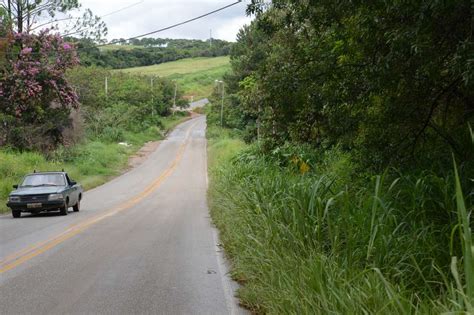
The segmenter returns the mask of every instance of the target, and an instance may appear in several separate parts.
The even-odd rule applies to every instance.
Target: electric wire
[[[82,47],[76,48],[76,51],[85,50],[91,50],[96,48],[115,44],[119,42],[128,41],[146,36],[154,34],[178,27],[203,18],[216,13],[222,11],[238,4],[242,2],[242,0],[237,1],[232,3],[214,10],[209,12],[187,20],[166,27],[153,31],[138,35],[126,39],[120,40],[114,40],[110,42],[102,44],[95,45],[88,47]],[[126,8],[121,9],[110,13],[108,15],[115,13],[119,11],[125,10]],[[35,52],[31,52],[32,55],[39,54]],[[128,6],[130,7],[138,4],[141,2]]]
[[[213,14],[221,11],[236,5],[242,2],[242,0],[240,0],[220,8],[207,13],[201,15],[170,26],[153,31],[143,34],[132,37],[126,39],[127,41],[154,34],[180,26],[194,21]],[[96,47],[99,47],[113,44],[120,41],[121,40],[115,40],[117,41],[113,41],[106,44],[96,45]]]

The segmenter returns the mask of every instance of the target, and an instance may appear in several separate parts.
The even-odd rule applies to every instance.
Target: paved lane
[[[209,100],[206,98],[193,102],[189,103],[188,111],[189,110],[193,110],[200,107],[203,107],[209,103]]]
[[[9,216],[0,216],[0,314],[219,314],[246,313],[237,306],[233,293],[233,286],[226,273],[226,267],[219,252],[215,230],[211,227],[206,200],[207,181],[205,117],[198,117],[178,126],[150,157],[142,165],[104,185],[86,193],[79,213],[70,212],[68,216],[42,215],[13,219]]]

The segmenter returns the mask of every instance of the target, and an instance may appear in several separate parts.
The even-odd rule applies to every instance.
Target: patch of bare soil
[[[197,113],[193,111],[190,111],[190,119],[192,119],[202,115],[201,113]]]
[[[129,157],[128,165],[128,169],[130,169],[136,167],[144,162],[150,154],[156,150],[161,142],[162,141],[149,141],[138,151],[133,155]]]
[[[138,166],[144,162],[150,154],[156,150],[161,142],[162,141],[149,141],[138,151],[133,155],[129,157],[128,163],[128,167],[124,172],[128,171],[129,170]],[[191,111],[189,116],[186,120],[192,119],[196,117],[201,116],[202,115]]]

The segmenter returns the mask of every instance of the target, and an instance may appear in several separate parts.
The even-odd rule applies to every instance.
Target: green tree
[[[2,0],[0,3],[7,12],[9,17],[16,32],[20,33],[25,32],[27,33],[44,28],[52,28],[57,30],[61,30],[64,36],[73,35],[99,40],[108,32],[105,24],[99,17],[94,15],[89,9],[84,10],[79,18],[73,17],[70,13],[74,11],[80,11],[81,6],[78,0]],[[60,28],[58,22],[69,22]]]
[[[46,151],[53,148],[59,143],[63,143],[63,130],[71,125],[69,117],[71,108],[77,108],[78,102],[76,93],[65,77],[65,70],[78,64],[78,60],[73,46],[66,42],[58,35],[52,35],[44,30],[37,35],[15,33],[7,42],[7,55],[6,66],[0,69],[0,128],[3,139],[0,139],[1,144],[5,143],[21,149],[30,149],[34,148]]]
[[[467,0],[394,2],[378,1],[363,2],[275,0],[270,4],[254,0],[248,8],[248,12],[256,15],[256,19],[249,28],[244,30],[232,53],[232,63],[236,79],[241,80],[247,75],[255,78],[260,95],[258,117],[262,122],[262,138],[271,147],[289,141],[310,143],[316,147],[338,145],[355,153],[364,164],[377,168],[388,166],[438,161],[445,165],[451,150],[463,161],[471,160],[473,152],[467,142],[467,123],[473,119],[474,110],[472,17],[471,2]],[[233,92],[241,95],[241,106],[248,106],[254,91],[234,85]]]

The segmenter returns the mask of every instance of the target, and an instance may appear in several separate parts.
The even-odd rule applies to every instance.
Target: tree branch
[[[432,102],[428,116],[426,118],[422,127],[417,133],[414,140],[412,145],[413,149],[412,153],[413,153],[419,139],[429,125],[433,114],[435,110],[439,103],[440,98],[442,97],[454,87],[461,81],[463,81],[461,77],[455,80],[436,95]]]

